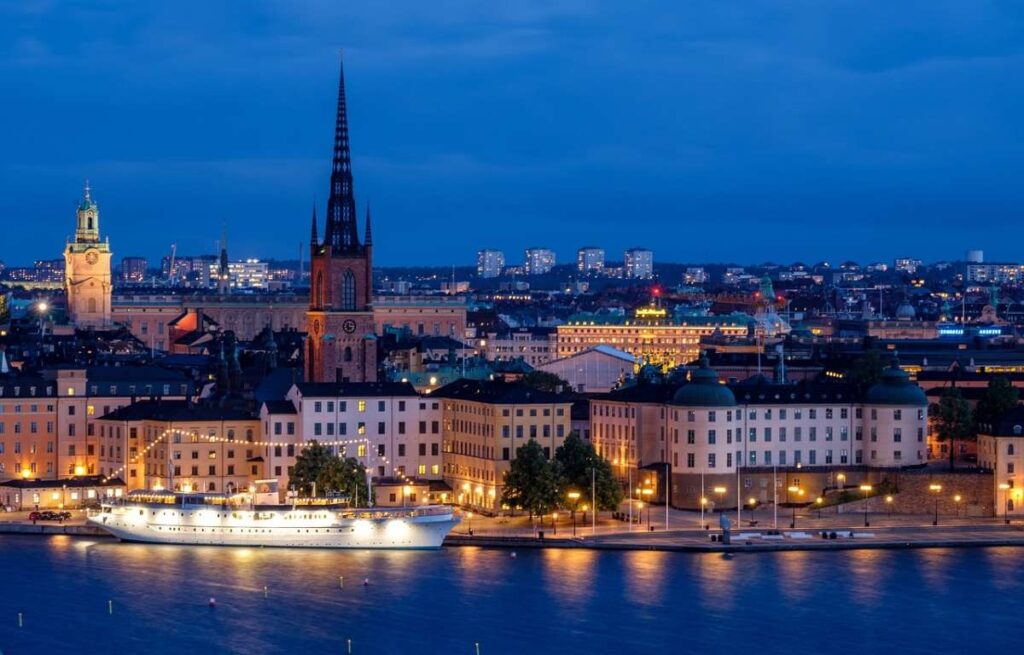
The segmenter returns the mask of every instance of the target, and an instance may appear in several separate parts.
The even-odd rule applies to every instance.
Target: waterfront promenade
[[[542,522],[525,516],[507,517],[467,516],[445,542],[449,546],[475,546],[505,548],[576,548],[606,550],[644,550],[710,552],[946,547],[1024,546],[1024,523],[1013,522],[1006,524],[1002,518],[939,516],[939,525],[932,525],[935,516],[868,514],[869,526],[865,527],[863,513],[825,511],[819,516],[816,511],[796,515],[796,528],[789,528],[794,519],[791,512],[779,513],[777,527],[771,508],[743,512],[743,526],[736,528],[734,511],[727,514],[733,523],[730,545],[719,542],[718,513],[704,516],[708,529],[702,529],[700,513],[670,510],[667,531],[663,506],[638,525],[616,520],[604,514],[596,524],[582,521],[582,515],[578,515],[574,534],[571,515],[558,516],[554,526],[550,515]],[[85,524],[84,515],[77,514],[67,522],[29,522],[26,513],[0,513],[0,533],[85,536],[107,536],[103,531]]]

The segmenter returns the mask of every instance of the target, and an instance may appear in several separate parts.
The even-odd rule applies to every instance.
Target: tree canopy
[[[558,489],[554,466],[545,456],[542,448],[534,439],[530,439],[526,444],[517,448],[515,457],[505,477],[501,503],[513,507],[521,507],[530,513],[531,518],[535,515],[543,515],[557,506]]]
[[[994,424],[1003,414],[1017,406],[1020,398],[1019,390],[1013,386],[1009,379],[1004,376],[997,376],[990,380],[984,395],[977,404],[974,411],[974,420],[976,424]]]
[[[936,436],[939,442],[949,442],[950,469],[954,469],[955,455],[955,441],[971,440],[975,438],[974,423],[969,405],[957,388],[949,388],[944,391],[938,403],[932,404],[929,409],[930,414],[934,422]]]
[[[520,379],[523,383],[539,391],[555,393],[570,389],[569,384],[557,375],[546,371],[535,370],[527,373]]]
[[[564,495],[571,491],[578,491],[583,498],[590,498],[593,484],[598,510],[616,510],[623,499],[623,491],[621,485],[615,478],[610,463],[598,455],[592,444],[583,440],[574,431],[555,451],[555,471],[561,492],[563,505],[569,509],[575,509]]]
[[[314,482],[318,494],[336,493],[349,497],[354,503],[358,498],[359,504],[366,504],[369,491],[365,466],[354,458],[344,458],[334,455],[329,449],[318,442],[313,440],[297,456],[289,481],[289,486],[301,494],[312,494]]]

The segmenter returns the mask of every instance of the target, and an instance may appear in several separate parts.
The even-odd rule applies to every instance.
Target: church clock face
[[[95,265],[99,259],[98,254],[94,251],[87,252],[85,257],[86,261],[89,265]]]
[[[348,319],[343,322],[342,327],[345,333],[351,334],[355,332],[356,328],[356,324],[354,320]]]

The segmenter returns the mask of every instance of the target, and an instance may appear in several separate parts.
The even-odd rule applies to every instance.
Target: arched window
[[[89,298],[87,304],[88,309],[86,310],[90,313],[94,313],[97,311],[96,306],[96,298]]]
[[[346,362],[351,362],[353,358],[353,352],[351,347],[345,347],[343,355],[343,360]]]
[[[341,309],[345,311],[356,310],[356,289],[355,278],[351,269],[347,269],[343,275],[341,289]]]
[[[87,229],[91,230],[94,229],[93,226],[93,217],[89,216],[87,221],[88,225],[87,224]]]
[[[320,308],[324,306],[323,288],[323,273],[321,271],[317,273],[314,295],[314,303],[317,308]]]

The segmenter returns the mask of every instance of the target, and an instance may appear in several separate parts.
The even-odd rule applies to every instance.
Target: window
[[[816,408],[812,408],[808,410],[809,412],[809,419],[816,419]]]
[[[716,454],[714,453],[709,453],[708,456],[708,467],[711,468],[715,468],[716,466]]]
[[[341,309],[344,311],[350,311],[356,309],[356,290],[355,277],[351,269],[347,269],[343,275],[341,289]]]
[[[894,442],[899,443],[902,441],[902,432],[900,427],[894,428],[893,438]]]
[[[692,469],[695,465],[695,458],[694,453],[687,453],[687,467]]]
[[[364,400],[359,400],[357,403],[357,411],[360,412],[365,412],[366,410],[366,401]]]
[[[716,442],[716,431],[713,429],[708,431],[708,444],[713,446]]]
[[[687,444],[695,444],[695,430],[691,429],[687,429]]]
[[[894,420],[902,420],[902,410],[900,409],[895,409],[893,413],[894,413]]]

